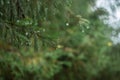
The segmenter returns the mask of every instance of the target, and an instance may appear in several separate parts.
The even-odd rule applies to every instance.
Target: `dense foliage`
[[[0,3],[0,80],[102,80],[100,79],[109,80],[119,80],[120,71],[118,71],[119,67],[114,70],[111,64],[111,58],[109,54],[113,45],[110,39],[110,35],[111,29],[100,20],[99,21],[99,16],[107,13],[102,9],[97,9],[96,11],[92,12],[89,7],[93,5],[95,0],[5,0],[1,0]]]

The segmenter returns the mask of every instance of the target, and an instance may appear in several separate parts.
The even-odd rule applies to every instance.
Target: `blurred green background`
[[[0,80],[120,80],[120,66],[119,62],[120,50],[120,44],[114,44],[113,40],[111,40],[112,31],[114,30],[113,28],[103,22],[99,17],[102,16],[107,16],[110,14],[103,8],[97,8],[94,12],[91,8],[95,6],[96,0],[0,0]],[[115,31],[117,36],[119,29]]]

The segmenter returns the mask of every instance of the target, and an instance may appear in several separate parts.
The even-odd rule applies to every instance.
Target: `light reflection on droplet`
[[[10,4],[10,1],[8,1],[7,4]]]
[[[40,31],[37,31],[38,34]]]
[[[28,32],[25,33],[27,37],[28,33]]]
[[[43,32],[45,32],[45,29],[43,29]]]
[[[82,30],[83,33],[86,31]]]
[[[69,26],[69,23],[66,23],[66,26]]]
[[[88,26],[85,28],[89,29],[91,27]]]
[[[21,21],[17,20],[18,23]]]

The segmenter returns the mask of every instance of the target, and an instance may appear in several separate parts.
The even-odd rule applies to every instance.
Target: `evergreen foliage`
[[[0,3],[0,80],[99,80],[103,79],[108,80],[119,80],[119,76],[120,72],[112,69],[111,64],[111,58],[108,54],[112,47],[112,42],[110,38],[111,29],[100,20],[99,21],[99,16],[107,13],[103,9],[99,9],[93,13],[89,7],[93,5],[95,0],[1,0]]]

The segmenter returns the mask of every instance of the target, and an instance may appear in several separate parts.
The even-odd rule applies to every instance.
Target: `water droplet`
[[[8,1],[7,4],[10,4],[10,1]]]
[[[38,34],[40,31],[37,31]]]
[[[57,48],[63,48],[63,46],[61,45],[57,45]]]
[[[25,33],[27,37],[28,33],[28,32]]]
[[[69,23],[66,23],[66,26],[69,26]]]
[[[88,26],[85,28],[89,29],[91,27]]]
[[[17,20],[18,23],[21,21]]]
[[[45,29],[43,29],[43,32],[45,32]]]
[[[82,30],[83,33],[86,31]]]

